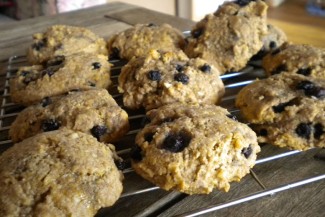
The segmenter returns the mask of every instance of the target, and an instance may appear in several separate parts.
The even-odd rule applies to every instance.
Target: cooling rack
[[[230,207],[269,196],[273,196],[280,192],[288,191],[305,185],[320,181],[325,180],[325,174],[310,175],[302,179],[290,181],[292,182],[281,183],[275,186],[267,187],[252,168],[250,175],[260,188],[256,191],[251,192],[243,196],[232,198],[224,202],[192,209],[174,216],[200,216]],[[9,58],[5,69],[5,73],[0,74],[2,83],[1,90],[2,95],[1,99],[0,118],[0,154],[12,145],[11,141],[8,137],[8,131],[12,122],[23,107],[15,104],[10,101],[10,91],[9,82],[10,78],[14,77],[19,66],[27,65],[26,56],[14,56]],[[239,112],[234,106],[234,100],[238,91],[244,86],[252,82],[256,79],[264,76],[264,72],[257,66],[260,64],[252,62],[246,68],[239,72],[231,72],[221,76],[226,88],[226,95],[222,98],[221,106],[225,107],[240,120]],[[132,140],[140,128],[144,115],[144,111],[131,111],[123,108],[128,112],[131,128],[125,140],[122,139],[117,146],[117,153],[127,162],[129,162],[129,154],[131,149],[130,142],[125,142]],[[305,154],[307,152],[293,151],[280,149],[270,155],[257,158],[256,165],[267,164],[278,160]],[[124,61],[112,61],[113,65],[111,78],[114,84],[110,92],[118,103],[122,106],[122,96],[116,91],[117,83],[117,79],[121,68],[125,63]],[[150,184],[145,187],[141,187],[136,189],[126,187],[120,198],[128,198],[142,194],[150,194],[160,189]],[[134,173],[129,163],[123,170],[124,175]],[[152,212],[145,211],[135,216],[153,216]],[[165,201],[165,210],[175,205]],[[106,216],[105,210],[97,216]],[[187,197],[192,197],[187,195],[182,195],[181,199]],[[160,212],[155,212],[156,216]],[[175,203],[179,202],[178,199]]]

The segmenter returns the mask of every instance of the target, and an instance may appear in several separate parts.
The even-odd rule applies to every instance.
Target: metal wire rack
[[[11,141],[8,137],[8,131],[12,122],[23,107],[15,104],[10,101],[10,91],[9,82],[10,78],[14,77],[19,66],[28,65],[25,56],[14,56],[9,58],[4,73],[0,75],[4,85],[1,87],[2,99],[0,111],[0,153],[1,153],[12,145]],[[283,184],[272,188],[266,188],[264,184],[260,181],[257,175],[251,170],[250,174],[262,189],[261,191],[256,191],[242,197],[232,199],[223,203],[216,204],[189,211],[176,216],[201,216],[201,215],[216,211],[260,198],[273,195],[279,192],[287,191],[291,189],[319,181],[325,180],[325,174],[321,174],[316,176],[312,176],[307,178],[292,182]],[[244,86],[254,81],[256,77],[263,77],[264,73],[254,63],[248,65],[245,69],[240,72],[232,72],[221,76],[226,88],[226,94],[221,103],[221,106],[225,107],[233,114],[238,117],[239,115],[238,111],[234,106],[234,100],[238,91]],[[129,114],[131,129],[126,136],[134,137],[139,130],[139,126],[131,123],[141,122],[144,116],[144,111],[130,111],[126,110]],[[256,165],[269,163],[269,162],[295,155],[304,154],[299,151],[291,151],[285,150],[279,153],[256,160]],[[118,103],[121,105],[121,95],[116,91],[117,80],[121,67],[124,63],[121,61],[111,61],[115,65],[112,69],[112,77],[115,89],[111,89],[111,93]],[[154,185],[149,187],[123,192],[122,197],[131,197],[135,195],[152,192],[160,189]],[[131,148],[124,144],[118,146],[123,148],[117,150],[117,153],[124,158],[127,158]],[[124,174],[130,173],[134,172],[131,167],[123,169]]]

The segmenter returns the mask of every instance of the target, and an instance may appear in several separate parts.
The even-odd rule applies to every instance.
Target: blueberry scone
[[[108,88],[111,83],[110,76],[110,64],[107,60],[107,56],[83,53],[66,56],[57,56],[54,58],[47,61],[46,66],[36,65],[28,67],[21,67],[18,71],[16,77],[10,80],[10,88],[12,101],[19,104],[28,105],[41,101],[42,99],[46,97],[59,95],[75,89],[86,90],[96,88]]]
[[[284,43],[280,48],[276,49],[263,58],[263,67],[268,75],[278,74],[284,71],[316,78],[325,78],[325,48],[318,48],[310,45],[296,44]]]
[[[27,216],[78,216],[93,217],[100,208],[112,206],[120,196],[123,188],[122,183],[123,175],[117,168],[114,162],[115,151],[104,144],[99,142],[91,136],[80,132],[58,130],[50,132],[42,133],[16,144],[3,153],[0,157],[0,216],[10,216],[14,217]]]
[[[188,38],[188,43],[185,50],[186,54],[190,57],[200,57],[210,62],[216,66],[219,66],[222,73],[229,71],[237,71],[243,68],[247,64],[248,60],[262,48],[263,44],[263,39],[267,32],[266,14],[267,6],[263,1],[258,0],[256,1],[238,1],[225,3],[213,14],[209,14],[194,27],[191,32],[191,37]]]
[[[117,34],[108,40],[108,48],[110,59],[125,59],[130,60],[133,56],[138,57],[146,55],[151,49],[175,51],[180,49],[184,47],[185,43],[184,37],[180,31],[174,28],[168,24],[163,24],[160,26],[153,24],[138,24],[133,27],[122,32]]]
[[[94,89],[94,90],[71,92],[66,95],[55,97],[46,97],[39,103],[28,107],[18,114],[9,131],[9,134],[14,143],[25,139],[39,133],[58,129],[67,128],[76,131],[84,132],[92,135],[102,142],[114,142],[123,136],[129,129],[128,115],[124,110],[120,108],[108,92],[104,89]]]
[[[282,73],[284,74],[275,75],[263,80],[259,80],[243,88],[239,93],[236,100],[236,105],[241,111],[244,117],[248,122],[253,123],[251,126],[257,132],[259,141],[276,145],[282,147],[287,147],[291,149],[304,150],[314,147],[325,147],[325,92],[325,80],[316,79],[293,73]]]
[[[165,190],[175,190],[189,194],[209,194],[214,188],[226,191],[230,190],[230,182],[237,181],[237,182],[249,172],[250,168],[254,166],[256,158],[256,154],[260,151],[257,141],[256,135],[247,125],[240,123],[233,119],[226,109],[213,105],[194,105],[172,104],[152,110],[147,113],[148,119],[152,121],[144,127],[136,136],[136,145],[132,153],[132,165],[135,171],[144,178],[155,184]]]
[[[32,45],[28,48],[27,59],[32,64],[38,64],[43,63],[54,57],[63,55],[67,56],[73,54],[81,52],[99,54],[107,55],[107,51],[106,44],[105,40],[99,37],[89,30],[85,28],[72,26],[60,25],[55,25],[50,27],[43,33],[38,33],[33,35],[33,41]]]
[[[126,107],[133,109],[143,107],[148,110],[163,105],[175,102],[188,103],[211,104],[217,103],[224,93],[224,86],[219,76],[219,72],[214,66],[210,65],[205,61],[199,58],[190,59],[181,51],[165,51],[151,50],[147,56],[138,58],[134,58],[126,65],[122,69],[119,78],[119,84],[118,89],[123,95],[123,102]]]

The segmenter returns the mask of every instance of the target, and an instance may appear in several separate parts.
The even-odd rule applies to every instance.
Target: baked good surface
[[[91,136],[80,132],[75,132],[68,130],[59,130],[55,131],[42,133],[16,144],[11,148],[4,152],[0,157],[0,216],[7,216],[86,216],[93,217],[100,208],[105,207],[112,206],[120,196],[123,188],[122,183],[123,175],[116,167],[113,157],[114,151],[104,144],[99,142]]]
[[[9,131],[9,134],[14,143],[39,133],[58,129],[67,128],[75,131],[79,131],[90,134],[102,142],[114,142],[123,136],[129,129],[128,115],[124,110],[120,108],[110,94],[104,89],[94,89],[85,91],[71,92],[66,95],[55,97],[46,97],[39,103],[28,107],[18,114]]]
[[[150,121],[136,136],[136,146],[133,151],[132,158],[132,165],[135,171],[146,179],[166,190],[175,190],[189,194],[205,194],[209,193],[216,188],[221,190],[228,191],[230,187],[230,182],[234,181],[238,181],[249,172],[249,169],[255,164],[256,154],[261,150],[257,143],[256,134],[246,125],[233,120],[227,110],[214,105],[185,105],[176,103],[158,108],[148,112],[147,116]]]
[[[47,29],[44,33],[38,33],[33,35],[33,41],[32,45],[28,48],[27,57],[28,61],[32,64],[38,64],[43,63],[54,57],[63,55],[67,56],[73,54],[81,52],[99,54],[107,55],[107,51],[106,44],[105,40],[99,37],[89,30],[85,28],[73,26],[59,25],[53,25]]]
[[[249,59],[261,49],[263,45],[263,39],[267,32],[266,15],[267,5],[263,2],[259,0],[257,1],[252,1],[248,4],[244,4],[233,2],[223,4],[214,14],[210,14],[195,25],[191,32],[191,37],[188,38],[188,43],[185,49],[185,53],[190,57],[200,57],[219,67],[222,73],[233,71],[237,71],[245,67]]]
[[[325,109],[325,81],[320,79],[316,79],[297,74],[287,73],[275,75],[263,80],[258,80],[242,89],[237,96],[236,105],[241,111],[243,115],[248,122],[252,123],[251,127],[256,130],[260,142],[270,143],[282,147],[287,147],[291,149],[306,150],[313,147],[324,147],[325,141],[324,129],[325,123],[324,113]]]
[[[159,26],[154,24],[138,24],[133,27],[122,32],[121,32],[109,39],[108,44],[108,48],[110,59],[125,59],[129,60],[133,57],[140,57],[148,54],[151,49],[164,50],[176,51],[184,47],[185,41],[182,33],[168,24],[163,24]]]
[[[277,49],[283,44],[286,42],[287,42],[287,37],[285,33],[279,28],[273,25],[269,24],[267,26],[267,34],[264,36],[263,41],[263,46],[259,52],[252,57],[252,60],[260,60],[270,52],[271,52]]]
[[[110,76],[110,70],[111,66],[107,60],[107,56],[101,55],[97,55],[86,53],[80,53],[68,56],[57,56],[54,58],[49,60],[44,68],[40,65],[36,65],[29,67],[23,67],[19,68],[16,77],[10,80],[10,89],[12,101],[19,104],[28,105],[39,102],[46,97],[59,95],[75,89],[86,90],[96,88],[108,88],[111,83]]]
[[[148,110],[163,105],[175,102],[207,104],[216,104],[225,92],[224,86],[219,76],[219,72],[214,66],[210,65],[205,61],[199,58],[189,59],[182,51],[172,52],[167,52],[155,50],[151,50],[148,56],[133,59],[125,66],[122,69],[119,78],[119,84],[118,89],[123,95],[123,102],[126,107],[134,109],[144,107]]]
[[[263,59],[263,67],[268,75],[278,74],[282,72],[289,72],[303,75],[316,78],[325,78],[325,49],[315,47],[311,45],[296,44],[284,43],[280,48],[273,51],[267,55]]]

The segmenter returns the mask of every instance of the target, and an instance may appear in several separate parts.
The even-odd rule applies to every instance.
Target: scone
[[[3,153],[0,157],[0,216],[10,216],[14,217],[27,216],[60,216],[93,217],[100,208],[112,206],[120,196],[123,188],[122,183],[123,175],[117,168],[114,162],[113,156],[115,151],[102,143],[97,142],[97,140],[91,136],[80,132],[75,132],[68,130],[63,131],[59,130],[50,132],[42,133],[18,143]]]
[[[325,147],[325,137],[323,127],[325,123],[325,80],[309,78],[299,74],[287,73],[275,75],[263,80],[259,80],[245,87],[237,94],[236,105],[240,110],[247,122],[254,123],[250,126],[256,131],[259,136],[259,142],[264,142],[273,144],[282,147],[287,147],[291,149],[304,150],[314,147]]]
[[[175,190],[189,194],[209,194],[214,188],[226,191],[230,190],[230,182],[237,181],[237,182],[249,172],[250,168],[254,166],[256,158],[256,154],[260,151],[257,141],[256,134],[246,125],[238,122],[233,119],[226,109],[213,105],[205,105],[201,106],[195,105],[172,104],[152,110],[147,113],[148,119],[152,121],[143,128],[136,136],[136,145],[131,156],[133,169],[144,178],[166,190]]]
[[[126,112],[120,108],[108,92],[104,89],[94,89],[94,90],[71,92],[67,95],[63,96],[49,98],[49,97],[44,98],[41,103],[34,105],[28,107],[19,113],[17,117],[10,127],[9,134],[13,142],[18,142],[39,133],[58,129],[67,128],[76,131],[84,132],[92,135],[100,141],[103,142],[113,142],[119,139],[128,131],[129,127],[128,116]]]
[[[222,73],[233,71],[237,71],[245,67],[249,59],[261,49],[263,45],[263,39],[267,32],[266,14],[267,6],[263,1],[258,0],[245,4],[241,1],[229,2],[225,3],[213,14],[206,15],[204,19],[197,23],[191,32],[191,37],[188,38],[188,43],[185,50],[186,54],[190,57],[200,57],[210,62],[216,66],[219,66]]]
[[[85,28],[72,26],[60,25],[55,25],[50,27],[43,33],[38,33],[33,35],[33,41],[32,45],[28,48],[27,57],[29,63],[34,64],[38,64],[43,63],[54,57],[63,55],[67,56],[73,54],[81,52],[99,54],[107,55],[107,51],[106,44],[105,40],[99,37],[89,30]]]
[[[148,55],[144,57],[134,58],[126,65],[122,69],[118,80],[119,84],[118,89],[123,95],[123,102],[126,107],[133,109],[144,107],[148,110],[163,105],[175,102],[188,103],[211,104],[216,104],[224,93],[224,86],[219,76],[219,72],[214,66],[210,65],[205,61],[198,58],[190,59],[181,51],[168,51],[151,50]]]
[[[180,31],[174,28],[168,24],[163,24],[160,26],[153,24],[138,24],[133,27],[117,34],[108,40],[108,50],[110,59],[125,59],[130,60],[133,56],[138,57],[143,56],[148,54],[151,49],[176,51],[184,47],[185,43],[184,37]]]
[[[325,79],[325,48],[318,48],[310,45],[296,44],[284,43],[280,48],[273,51],[263,58],[263,67],[269,76],[280,73],[284,71],[316,78],[320,78]]]
[[[19,104],[28,105],[39,102],[46,97],[59,95],[75,89],[85,90],[95,88],[93,87],[102,88],[108,88],[111,83],[110,76],[110,64],[107,60],[107,56],[84,53],[81,53],[68,56],[58,56],[49,60],[44,68],[40,65],[36,65],[29,67],[21,67],[18,71],[16,77],[10,80],[10,89],[12,101]]]

